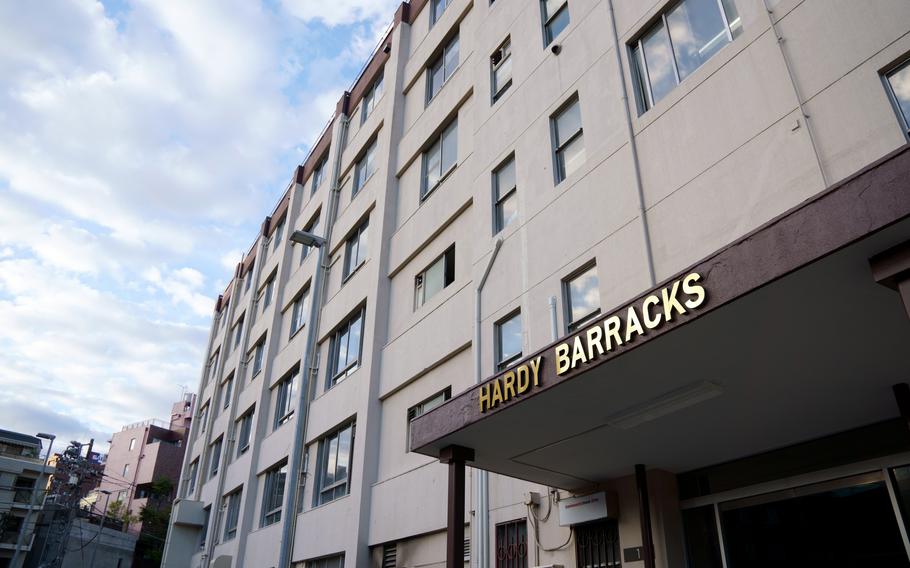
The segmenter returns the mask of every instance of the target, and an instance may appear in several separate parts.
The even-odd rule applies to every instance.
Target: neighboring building
[[[216,306],[196,413],[165,553],[165,567],[281,567],[336,567],[443,565],[510,566],[908,566],[907,499],[910,494],[910,387],[891,385],[910,378],[910,325],[894,287],[910,307],[910,127],[910,4],[904,0],[845,1],[763,0],[433,0],[402,4],[389,31],[300,167]],[[323,271],[318,250],[289,242],[300,229],[327,238]],[[480,507],[485,486],[489,496],[489,518]],[[475,316],[475,290],[483,283],[482,301]],[[465,460],[491,475],[462,469]],[[489,381],[475,387],[475,368]]]
[[[98,491],[111,491],[109,502],[121,501],[124,510],[137,517],[148,501],[152,482],[164,478],[172,481],[176,490],[185,449],[185,438],[189,430],[195,396],[188,393],[183,399],[173,405],[170,423],[152,419],[126,426],[112,436],[110,448],[104,468],[104,476]],[[141,529],[141,521],[129,524],[129,532],[138,533]],[[95,498],[96,507],[103,508],[104,496]]]
[[[6,430],[0,430],[0,568],[19,568],[24,565],[25,558],[31,550],[39,511],[43,505],[48,478],[53,472],[52,468],[44,465],[44,459],[40,455],[42,448],[41,438]],[[13,564],[17,541],[23,526],[25,530],[19,560]]]

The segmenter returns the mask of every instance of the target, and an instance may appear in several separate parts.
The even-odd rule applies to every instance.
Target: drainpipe
[[[608,3],[619,82],[621,87],[621,97],[625,114],[626,130],[634,167],[634,174],[638,197],[638,208],[640,216],[650,284],[652,288],[656,285],[656,280],[651,240],[638,154],[636,141],[633,127],[628,94],[623,67],[614,9],[613,0],[609,0]]]
[[[788,74],[789,79],[795,95],[800,113],[804,120],[811,147],[815,156],[820,174],[825,188],[828,188],[828,178],[824,169],[813,131],[809,116],[805,109],[804,100],[797,84],[794,72],[789,58],[784,47],[784,38],[780,35],[773,15],[773,11],[768,4],[767,0],[762,0],[764,9],[767,13],[772,33],[774,34],[783,60]]]
[[[316,336],[321,316],[321,308],[323,297],[323,286],[328,267],[325,249],[330,246],[335,217],[340,195],[341,158],[343,151],[342,143],[347,134],[349,119],[346,108],[344,113],[339,114],[340,123],[339,134],[335,150],[331,194],[326,220],[325,243],[319,247],[317,268],[313,280],[311,295],[311,311],[303,361],[303,383],[300,390],[296,412],[294,441],[288,462],[289,466],[286,484],[285,499],[279,555],[279,568],[290,568],[292,563],[295,531],[299,504],[304,495],[299,480],[304,461],[309,406],[315,392],[315,382],[318,375],[318,366],[316,362]]]
[[[472,551],[477,549],[476,544],[479,544],[477,568],[489,568],[489,507],[488,484],[488,471],[476,469],[477,479],[474,488],[476,518],[475,545],[471,547]],[[481,354],[482,335],[481,331],[482,319],[481,307],[482,297],[482,291],[502,244],[502,238],[497,238],[491,255],[481,278],[475,290],[474,354],[475,372],[475,384],[480,384],[483,378]]]

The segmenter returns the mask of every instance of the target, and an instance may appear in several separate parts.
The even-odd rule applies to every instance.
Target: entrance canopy
[[[651,291],[605,315],[587,327],[523,359],[512,370],[527,366],[528,376],[495,376],[414,421],[411,428],[412,448],[437,458],[444,447],[460,446],[473,450],[475,467],[565,489],[579,490],[608,479],[631,474],[637,462],[678,473],[795,444],[899,416],[891,385],[910,380],[910,325],[898,292],[874,281],[869,258],[910,241],[910,147],[904,147],[741,239]],[[696,295],[678,292],[685,315],[678,311],[649,329],[643,319],[665,313],[673,284],[695,273],[706,295],[699,305]],[[603,349],[613,315],[622,323],[621,339],[633,328],[628,341]],[[630,306],[640,320],[640,335],[629,318]]]

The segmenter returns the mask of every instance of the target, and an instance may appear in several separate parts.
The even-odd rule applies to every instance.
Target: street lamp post
[[[45,456],[44,463],[37,479],[31,493],[28,510],[19,530],[13,558],[11,564],[11,568],[19,568],[20,564],[17,563],[21,556],[23,543],[25,532],[32,515],[41,478],[45,472],[56,435],[44,433],[35,434],[38,438],[50,440],[48,450]]]
[[[111,491],[107,490],[100,490],[100,492],[106,495],[105,504],[98,531],[95,538],[96,541],[92,551],[90,566],[95,566],[95,556],[101,541],[101,535],[103,530],[110,494],[111,496]]]

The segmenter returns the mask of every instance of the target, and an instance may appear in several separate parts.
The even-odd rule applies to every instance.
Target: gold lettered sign
[[[540,370],[543,357],[538,355],[537,357],[519,365],[493,380],[481,386],[479,399],[480,403],[480,409],[482,413],[526,392],[540,385]]]

